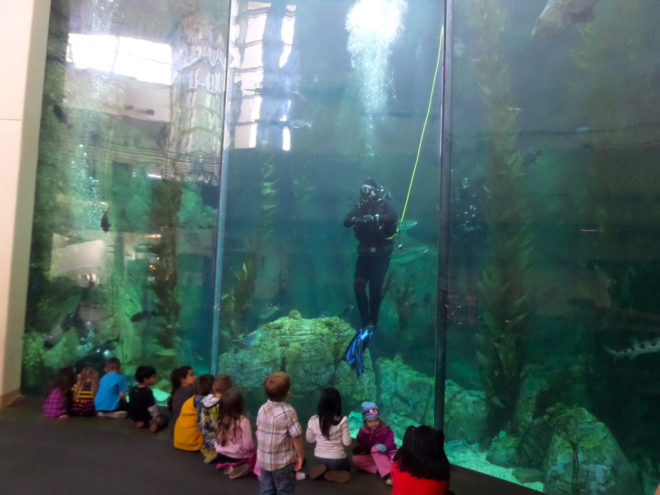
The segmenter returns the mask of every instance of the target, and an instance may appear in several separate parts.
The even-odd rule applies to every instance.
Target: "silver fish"
[[[590,22],[595,18],[594,9],[599,0],[548,0],[547,4],[537,20],[533,29],[532,34],[533,38],[549,38],[554,36],[569,27],[572,23],[581,22]]]

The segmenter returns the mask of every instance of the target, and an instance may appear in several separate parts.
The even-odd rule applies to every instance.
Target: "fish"
[[[65,124],[70,127],[71,127],[68,122],[68,116],[61,106],[57,104],[53,104],[53,112],[54,114],[61,123]]]
[[[548,38],[553,37],[566,29],[573,23],[594,21],[595,16],[594,7],[600,0],[548,0],[547,4],[539,16],[532,31],[533,38]]]
[[[403,244],[399,251],[396,251],[393,253],[391,262],[398,265],[407,264],[411,262],[416,261],[426,255],[431,253],[431,250],[427,247],[424,246],[408,247]]]
[[[111,225],[108,218],[108,211],[105,211],[102,217],[101,222],[101,227],[104,232],[109,232]]]
[[[139,322],[146,319],[157,316],[159,314],[155,311],[151,311],[143,310],[131,316],[130,321],[133,322]]]
[[[353,304],[349,304],[342,310],[338,316],[342,319],[346,319],[355,309],[355,307]]]
[[[237,348],[241,349],[245,349],[249,348],[249,344],[242,339],[240,338],[235,338],[237,339],[232,339],[232,344],[234,344]]]
[[[536,149],[537,150],[531,150],[523,154],[521,162],[521,167],[528,167],[534,164],[542,153],[540,150]]]
[[[406,232],[415,227],[418,225],[418,221],[414,220],[404,220],[400,223],[399,227],[399,231],[402,232]]]
[[[279,305],[275,304],[268,304],[261,310],[257,317],[259,321],[265,321],[270,319],[280,313],[282,309]]]

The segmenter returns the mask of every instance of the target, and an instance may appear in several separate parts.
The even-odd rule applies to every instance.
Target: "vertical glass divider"
[[[442,91],[440,157],[440,210],[438,230],[439,240],[436,320],[437,330],[435,360],[435,389],[434,426],[439,429],[443,429],[444,419],[444,401],[445,391],[447,324],[448,303],[450,230],[449,220],[450,210],[451,141],[451,64],[453,49],[453,0],[445,0],[444,23]]]
[[[230,59],[229,55],[232,18],[232,1],[230,0],[228,5],[227,32],[225,51],[225,70],[223,104],[223,117],[221,129],[221,150],[218,201],[218,213],[216,247],[215,272],[213,307],[210,373],[214,375],[218,374],[218,361],[220,330],[222,291],[222,267],[224,247],[224,233],[226,214],[227,176],[228,178],[225,156],[224,140],[227,121],[228,81],[230,72],[229,63]]]

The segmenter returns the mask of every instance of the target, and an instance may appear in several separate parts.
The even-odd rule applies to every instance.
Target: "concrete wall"
[[[0,283],[0,408],[19,396],[21,372],[22,344],[25,315],[29,257],[42,96],[50,4],[50,0],[0,0],[0,157]]]

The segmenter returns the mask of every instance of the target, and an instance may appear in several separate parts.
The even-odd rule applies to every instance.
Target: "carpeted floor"
[[[167,495],[200,494],[246,495],[258,493],[258,482],[255,477],[229,480],[210,466],[203,464],[200,453],[178,451],[169,444],[169,432],[164,431],[154,435],[148,432],[134,430],[126,420],[92,419],[79,418],[57,421],[45,421],[40,416],[38,403],[26,402],[0,411],[0,495],[55,495],[84,494],[97,495],[141,494]],[[333,494],[352,494],[387,495],[392,491],[376,475],[354,472],[352,480],[344,486],[324,481],[300,481],[296,487],[296,493],[320,495]],[[456,467],[452,476],[452,488],[457,495],[531,495],[537,493],[515,485]]]

